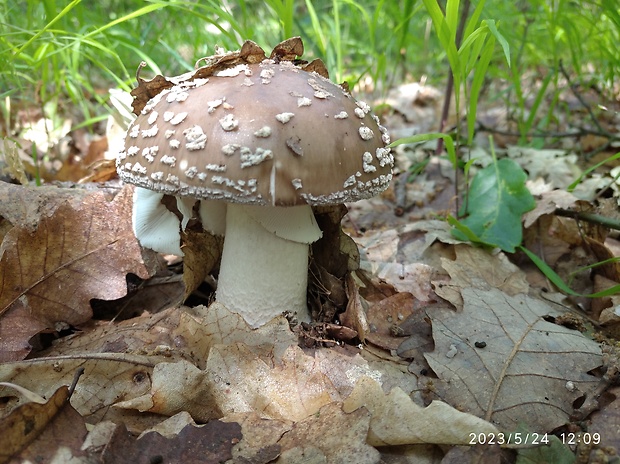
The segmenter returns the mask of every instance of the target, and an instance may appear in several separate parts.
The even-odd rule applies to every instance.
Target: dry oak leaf
[[[66,202],[76,207],[82,202],[84,198],[93,193],[83,189],[68,189],[46,186],[33,188],[0,182],[0,216],[12,226],[26,229],[30,232],[34,232],[42,218],[51,217],[58,207]]]
[[[88,355],[60,356],[0,364],[0,381],[14,383],[48,398],[61,386],[71,382],[74,372],[82,366],[85,371],[71,397],[73,407],[86,419],[100,411],[107,411],[110,405],[117,403],[121,399],[128,399],[141,396],[150,391],[152,369],[161,358],[112,353],[96,353]],[[1,405],[0,410],[0,417],[4,409],[13,406],[10,400],[16,395],[9,389],[0,386]]]
[[[31,402],[22,405],[14,410],[7,416],[0,419],[0,464],[14,460],[29,462],[49,462],[62,446],[74,450],[79,456],[79,449],[87,433],[86,427],[82,418],[71,406],[69,402],[69,388],[64,384],[51,396],[50,400],[42,404]]]
[[[409,396],[399,388],[393,388],[387,396],[383,391],[381,385],[372,379],[366,377],[359,380],[350,396],[344,400],[343,407],[344,412],[352,412],[364,406],[371,414],[370,427],[367,440],[369,444],[375,446],[419,444],[430,443],[434,444],[465,445],[469,444],[471,432],[491,434],[499,432],[495,426],[475,416],[456,410],[451,406],[440,401],[433,401],[428,407],[422,407],[413,402]]]
[[[369,324],[374,329],[366,336],[366,341],[386,350],[396,350],[403,341],[402,334],[399,333],[401,323],[410,316],[412,315],[414,306],[414,298],[412,294],[407,292],[402,292],[394,295],[374,304],[367,309],[367,316]]]
[[[87,357],[89,353],[129,353],[147,355],[162,355],[169,361],[174,361],[191,357],[182,340],[175,340],[172,332],[178,327],[181,316],[185,312],[181,309],[173,307],[154,314],[144,312],[139,316],[112,324],[108,321],[99,321],[93,320],[80,327],[81,331],[69,337],[63,337],[57,340],[50,348],[38,353],[38,357],[43,358],[58,356],[76,355],[80,357]]]
[[[271,463],[280,455],[281,447],[278,443],[282,436],[291,430],[293,424],[289,421],[273,420],[263,418],[255,413],[239,413],[226,416],[220,419],[223,422],[235,422],[241,425],[241,430],[243,438],[233,449],[233,456],[231,463],[264,464]]]
[[[517,266],[510,262],[504,253],[492,254],[482,249],[472,247],[468,245],[454,245],[454,251],[457,259],[452,260],[445,258],[441,258],[441,265],[447,271],[451,278],[449,282],[434,282],[436,295],[452,303],[458,310],[463,306],[461,294],[463,288],[471,287],[484,289],[489,288],[497,288],[510,295],[515,295],[521,293],[528,293],[529,285],[524,274]]]
[[[151,376],[151,391],[141,396],[115,404],[116,407],[127,409],[136,409],[142,412],[146,411],[163,415],[172,416],[182,411],[188,412],[194,419],[203,422],[221,417],[222,415],[211,393],[211,387],[208,381],[206,372],[185,361],[171,363],[162,362],[155,365]]]
[[[280,362],[270,357],[261,358],[255,354],[252,348],[240,343],[228,345],[217,345],[212,347],[207,361],[206,372],[213,396],[223,415],[242,412],[255,412],[264,417],[273,419],[297,421],[318,412],[322,406],[340,398],[336,389],[329,379],[321,370],[321,364],[312,357],[307,355],[297,346],[288,347]]]
[[[419,301],[429,301],[434,299],[434,293],[430,284],[430,280],[434,273],[432,266],[428,262],[428,256],[423,256],[423,246],[419,238],[411,239],[411,235],[417,237],[422,233],[410,227],[401,227],[397,229],[388,229],[354,238],[361,251],[361,268],[376,277],[390,284],[399,292],[411,292]]]
[[[103,463],[118,464],[148,464],[156,462],[167,463],[202,464],[214,464],[224,462],[232,457],[232,447],[242,438],[240,425],[233,422],[226,423],[215,420],[201,426],[186,425],[175,437],[167,438],[156,432],[148,432],[136,440],[127,430],[124,426],[117,427],[110,441],[106,446],[102,455]]]
[[[240,315],[232,312],[222,304],[216,301],[208,307],[202,305],[192,308],[182,307],[179,324],[172,334],[176,345],[186,352],[191,353],[193,362],[200,368],[204,370],[210,350],[213,345],[226,345],[239,342],[251,347],[253,354],[272,355],[277,361],[289,346],[297,344],[297,337],[290,329],[287,319],[282,316],[273,319],[263,326],[255,330],[251,329]]]
[[[536,207],[523,215],[523,224],[525,228],[529,228],[537,219],[546,214],[553,214],[557,208],[567,209],[573,206],[577,200],[577,197],[564,190],[554,190],[552,191],[542,193],[536,202]]]
[[[380,453],[366,442],[371,417],[368,411],[359,409],[345,414],[339,403],[331,403],[322,407],[317,413],[294,424],[289,432],[285,434],[278,442],[282,449],[281,457],[274,462],[278,464],[308,462],[323,462],[333,464],[378,464],[380,460]]]
[[[483,290],[474,288],[464,288],[461,293],[463,298],[463,311],[457,312],[447,309],[438,309],[427,313],[432,322],[435,351],[424,356],[438,377],[445,382],[445,393],[441,399],[462,410],[484,418],[506,431],[513,431],[521,422],[537,432],[548,432],[567,422],[573,410],[573,402],[584,395],[591,394],[599,383],[597,378],[587,373],[603,364],[599,345],[576,331],[545,321],[542,317],[558,313],[542,301],[522,294],[510,296],[496,289]]]
[[[37,333],[46,330],[56,330],[85,323],[93,316],[89,301],[94,298],[108,300],[121,298],[127,293],[126,274],[133,273],[146,280],[155,270],[155,260],[145,259],[131,228],[132,189],[125,188],[110,202],[102,193],[93,193],[86,196],[81,203],[63,202],[50,217],[42,217],[34,231],[14,226],[5,236],[0,248],[0,361],[22,360],[31,350],[28,340]]]

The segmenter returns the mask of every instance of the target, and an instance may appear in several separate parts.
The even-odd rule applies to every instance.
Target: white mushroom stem
[[[322,234],[316,223],[310,206],[285,207],[255,206],[228,204],[226,216],[226,233],[221,262],[216,299],[232,311],[240,314],[252,328],[259,327],[285,311],[295,312],[299,321],[311,321],[306,300],[309,244],[319,239]]]

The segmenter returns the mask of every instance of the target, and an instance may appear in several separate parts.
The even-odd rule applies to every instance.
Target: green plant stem
[[[449,68],[446,86],[444,103],[443,104],[439,128],[438,132],[443,132],[448,118],[454,85],[454,75],[451,68]],[[470,0],[465,0],[459,21],[459,24],[457,29],[455,41],[457,49],[459,48],[463,35],[465,26],[469,13],[469,9],[471,4]],[[440,154],[443,149],[443,140],[439,138],[437,147],[436,154]]]
[[[554,211],[556,215],[564,217],[569,217],[575,219],[584,221],[595,224],[601,225],[608,228],[615,230],[620,230],[620,220],[607,217],[591,213],[584,212],[578,211],[558,208]]]
[[[454,85],[454,76],[451,67],[448,72],[448,76],[446,86],[445,97],[440,121],[439,132],[443,132],[448,119]],[[460,16],[455,38],[455,42],[457,49],[460,47],[471,3],[470,0],[465,0]],[[454,183],[455,191],[455,215],[458,215],[459,207],[459,197],[458,193],[459,177],[459,170],[455,168],[455,179]],[[443,139],[439,139],[436,152],[437,156],[443,151]],[[457,108],[457,125],[459,116]]]

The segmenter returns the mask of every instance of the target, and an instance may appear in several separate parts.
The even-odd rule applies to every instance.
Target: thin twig
[[[71,397],[77,385],[77,383],[79,379],[84,373],[85,369],[83,367],[79,367],[74,374],[74,377],[72,383],[69,388],[68,397]]]
[[[527,137],[538,138],[558,138],[581,137],[588,135],[593,135],[607,138],[611,141],[620,140],[619,136],[612,134],[607,131],[602,132],[582,127],[577,127],[575,132],[549,132],[539,131],[527,134],[526,135]],[[484,131],[506,136],[521,136],[521,132],[511,131],[507,131],[490,127],[479,121],[477,121],[478,131]]]
[[[581,94],[577,90],[577,86],[571,82],[570,76],[564,67],[561,59],[559,62],[559,67],[560,71],[566,80],[569,85],[569,88],[573,94],[581,104],[585,108],[589,115],[593,123],[601,133],[608,137],[612,137],[612,134],[600,125],[590,106],[585,100]]]
[[[610,229],[620,230],[620,220],[607,217],[591,213],[584,212],[559,208],[555,209],[555,214],[559,216],[568,217],[587,222],[596,224],[601,225]]]

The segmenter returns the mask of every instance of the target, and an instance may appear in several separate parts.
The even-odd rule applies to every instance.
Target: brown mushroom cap
[[[164,90],[149,101],[128,130],[124,151],[119,154],[116,167],[122,180],[148,189],[177,196],[186,195],[202,199],[221,199],[231,202],[283,206],[332,204],[372,197],[388,187],[394,158],[387,147],[390,137],[366,104],[356,101],[342,88],[314,72],[306,72],[288,61],[265,60],[257,64],[239,64],[219,71],[207,78],[186,81]]]

